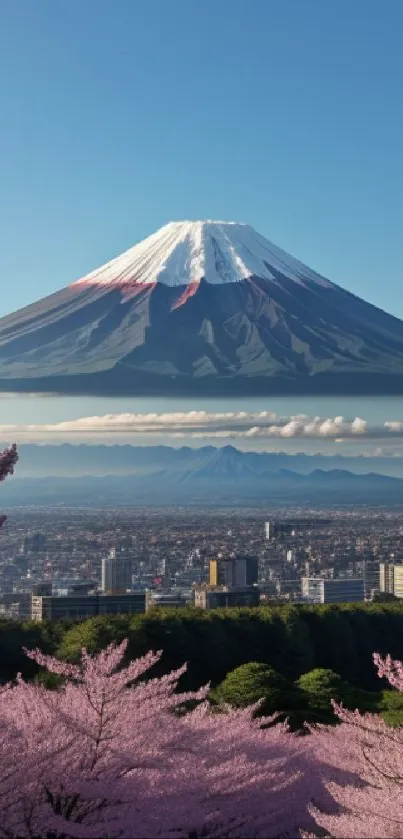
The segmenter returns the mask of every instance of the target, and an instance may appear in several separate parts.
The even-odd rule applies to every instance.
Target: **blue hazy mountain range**
[[[220,503],[232,506],[247,504],[258,506],[274,503],[325,506],[359,504],[381,506],[403,504],[403,479],[370,471],[371,459],[315,456],[272,453],[241,452],[232,446],[218,448],[207,446],[199,449],[166,447],[96,446],[63,444],[59,446],[22,445],[15,476],[2,486],[1,497],[3,506],[34,504],[44,506],[57,504],[93,506],[114,505],[207,505]],[[354,472],[345,467],[351,460],[358,470]]]
[[[209,468],[209,464],[224,462],[229,472],[235,474],[241,468],[257,474],[284,469],[302,474],[308,474],[315,470],[341,470],[357,474],[378,473],[395,477],[403,477],[403,458],[331,455],[298,453],[241,451],[230,445],[219,447],[209,445],[198,448],[185,446],[177,448],[166,445],[139,446],[116,444],[32,444],[19,444],[20,458],[14,479],[40,477],[68,477],[118,475],[134,475],[143,476],[166,470],[172,474]],[[0,447],[4,448],[8,441],[0,441]]]

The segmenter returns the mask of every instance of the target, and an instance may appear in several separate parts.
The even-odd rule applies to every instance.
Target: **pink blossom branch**
[[[13,475],[15,466],[19,458],[15,442],[14,444],[0,452],[0,482],[4,481],[7,476]],[[0,513],[0,530],[7,519],[6,515]]]
[[[0,482],[5,480],[8,475],[12,475],[14,472],[14,468],[19,458],[16,443],[0,452]]]

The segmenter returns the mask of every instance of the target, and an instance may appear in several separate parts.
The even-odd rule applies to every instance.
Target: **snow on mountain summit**
[[[120,256],[71,285],[0,319],[0,391],[45,392],[106,395],[197,395],[201,396],[342,393],[367,394],[403,392],[403,322],[353,295],[341,287],[326,280],[270,242],[246,224],[209,220],[171,222]]]
[[[207,220],[203,221],[181,221],[169,223],[121,255],[77,281],[72,285],[121,286],[138,286],[159,283],[172,287],[196,285],[203,279],[210,284],[223,284],[241,281],[254,276],[276,282],[276,271],[302,285],[309,281],[329,288],[332,284],[267,240],[247,224]]]

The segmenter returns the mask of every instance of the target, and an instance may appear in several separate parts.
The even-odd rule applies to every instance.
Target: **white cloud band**
[[[138,414],[130,413],[106,414],[102,416],[91,416],[50,424],[0,425],[0,437],[5,440],[14,437],[21,439],[65,439],[78,440],[101,435],[130,437],[135,436],[209,438],[242,438],[246,440],[253,438],[317,438],[339,441],[347,439],[403,437],[403,421],[390,420],[379,426],[370,426],[366,420],[360,417],[348,420],[341,416],[331,417],[309,417],[303,413],[283,418],[270,411],[252,412],[222,412],[191,411],[187,412]]]

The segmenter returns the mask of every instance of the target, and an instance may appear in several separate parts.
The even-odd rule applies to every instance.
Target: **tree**
[[[378,703],[378,709],[381,713],[382,717],[389,726],[396,727],[403,726],[403,694],[396,690],[384,690],[381,695],[380,700]]]
[[[328,716],[333,717],[332,700],[342,701],[347,699],[349,690],[346,684],[337,673],[330,669],[322,668],[317,668],[304,674],[297,680],[296,685],[300,692],[303,702],[303,707],[310,711],[316,712],[320,712],[322,716]]]
[[[309,733],[309,726],[315,724],[336,724],[338,720],[333,708],[333,701],[345,702],[348,708],[355,708],[358,704],[365,710],[378,711],[379,695],[352,686],[331,669],[317,668],[302,675],[295,683],[295,702],[289,715],[289,721],[293,730]]]
[[[372,653],[375,648],[382,654],[389,652],[398,660],[403,654],[403,601],[397,604],[348,604],[299,606],[297,621],[295,607],[290,616],[289,607],[263,607],[252,609],[185,610],[159,609],[151,613],[127,616],[98,616],[82,623],[76,622],[63,632],[58,645],[50,650],[74,663],[80,659],[81,649],[85,647],[93,653],[112,643],[120,643],[124,637],[129,639],[126,660],[134,660],[150,650],[164,649],[163,659],[156,664],[155,675],[162,675],[188,661],[188,668],[181,681],[181,688],[192,690],[211,680],[214,688],[223,681],[227,673],[250,660],[252,649],[254,659],[269,665],[292,681],[316,667],[331,668],[350,684],[376,691],[378,682],[372,667]],[[299,649],[295,638],[302,635],[310,639],[307,654],[302,656],[305,640]]]
[[[292,679],[296,678],[302,673],[313,667],[315,663],[315,657],[311,634],[302,609],[297,606],[287,604],[281,610],[281,616],[284,623],[286,645],[282,651],[282,664],[281,668],[288,677]]]
[[[123,662],[127,641],[90,657],[84,649],[79,664],[68,664],[34,650],[26,655],[64,681],[57,690],[47,691],[41,684],[25,682],[21,677],[0,692],[0,836],[63,839],[70,837],[120,839],[183,837],[258,837],[299,836],[299,829],[312,830],[315,824],[308,807],[312,797],[323,806],[330,800],[319,773],[317,757],[312,758],[302,739],[294,736],[281,724],[265,729],[253,717],[254,706],[217,715],[211,713],[206,699],[209,685],[191,694],[176,694],[177,683],[185,667],[159,678],[144,681],[143,677],[161,655],[150,653],[124,667]],[[173,712],[191,699],[198,705],[192,712],[179,716]]]
[[[238,667],[231,671],[222,682],[211,694],[215,702],[226,703],[236,708],[245,708],[262,700],[259,710],[260,714],[270,714],[283,711],[285,707],[288,684],[284,677],[268,665],[258,662],[249,662]]]
[[[13,474],[15,466],[18,460],[18,454],[16,444],[12,444],[12,446],[5,449],[0,453],[0,482],[4,481],[6,477]],[[8,517],[5,514],[0,514],[0,529]]]
[[[325,726],[316,731],[312,731],[312,745],[319,760],[324,761],[336,771],[342,767],[353,775],[353,780],[347,786],[330,777],[325,784],[339,808],[339,812],[331,814],[319,807],[313,807],[311,811],[320,827],[329,832],[332,837],[372,839],[376,837],[395,837],[399,839],[403,836],[403,729],[390,727],[380,716],[347,710],[343,705],[333,702],[334,711],[342,724],[332,729]],[[384,659],[378,654],[374,654],[373,659],[380,677],[386,677],[390,685],[403,694],[403,664],[388,656]]]

